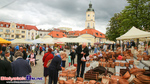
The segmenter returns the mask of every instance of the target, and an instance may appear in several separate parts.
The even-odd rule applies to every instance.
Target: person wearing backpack
[[[42,47],[40,45],[39,49],[40,51],[39,55],[41,55],[42,51]]]
[[[47,53],[44,54],[43,59],[42,58],[44,65],[43,63],[44,69],[44,71],[45,83],[46,84],[46,80],[48,75],[49,75],[49,71],[47,65],[48,61],[53,59],[54,57],[52,53],[51,54],[52,50],[53,49],[49,48]]]

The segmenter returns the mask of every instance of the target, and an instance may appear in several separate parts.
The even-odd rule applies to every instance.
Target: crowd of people
[[[98,53],[98,56],[101,57],[103,56],[102,52],[108,52],[108,50],[113,52],[115,49],[116,44],[111,44],[107,45],[104,43],[103,45],[99,45],[91,46],[92,45],[87,46],[86,43],[82,43],[84,44],[77,46],[78,45],[74,45],[70,46],[70,53],[67,53],[63,46],[57,46],[57,47],[45,45],[17,45],[13,47],[11,45],[7,45],[3,44],[0,48],[0,66],[3,68],[0,68],[0,76],[13,77],[22,77],[22,76],[26,77],[26,75],[30,74],[32,70],[30,65],[36,66],[37,62],[36,55],[42,55],[42,51],[44,54],[42,61],[43,61],[44,72],[43,74],[45,78],[45,84],[46,84],[47,78],[49,75],[49,84],[57,84],[58,76],[58,71],[62,69],[62,67],[65,68],[66,66],[66,61],[67,59],[70,67],[72,65],[76,62],[74,61],[77,54],[77,77],[81,77],[83,78],[86,62],[86,60],[89,56],[90,51],[91,52],[94,53]],[[130,46],[136,46],[134,42],[131,42]],[[7,82],[5,81],[0,81],[0,84],[4,84]],[[81,73],[79,73],[80,71],[81,69]],[[124,45],[127,46],[128,44]],[[128,47],[125,48],[128,48],[129,46]]]
[[[31,65],[35,66],[37,64],[36,60],[36,55],[44,53],[43,59],[44,72],[45,82],[46,84],[46,78],[49,74],[49,82],[52,80],[56,80],[54,76],[56,76],[58,70],[61,70],[61,67],[65,67],[66,61],[67,59],[70,60],[69,63],[69,65],[73,65],[74,63],[75,54],[75,50],[74,46],[71,50],[71,53],[69,55],[66,53],[66,49],[65,51],[62,46],[52,47],[54,46],[37,45],[17,45],[13,47],[10,45],[2,44],[4,45],[0,46],[0,64],[1,62],[0,76],[13,77],[25,77],[30,74],[32,70],[31,69]],[[53,60],[51,63],[51,65],[47,66],[47,64],[50,59],[54,59]],[[6,84],[6,81],[1,81],[0,79],[0,84]],[[49,73],[54,72],[51,74]],[[56,63],[60,62],[59,63],[59,64]],[[72,63],[70,62],[73,61]],[[51,67],[53,68],[48,68]],[[2,66],[3,65],[5,66]]]

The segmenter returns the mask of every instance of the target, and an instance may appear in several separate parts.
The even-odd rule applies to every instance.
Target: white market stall
[[[121,36],[115,39],[120,40],[132,39],[137,38],[143,38],[150,37],[150,32],[143,31],[139,29],[138,29],[133,26],[130,30]]]
[[[41,43],[45,43],[37,39],[34,40],[30,41],[34,44]]]
[[[15,39],[11,41],[11,44],[32,44],[32,42],[27,41],[23,39]]]
[[[67,42],[65,43],[71,42],[71,38],[68,38],[65,37],[57,39],[61,41],[63,42]]]
[[[76,37],[78,38],[71,38],[70,44],[71,43],[81,43],[83,42],[87,43],[91,43],[91,41],[80,37]]]
[[[138,29],[133,26],[130,30],[121,36],[115,39],[122,41],[123,40],[136,39],[141,39],[146,38],[146,42],[148,37],[149,39],[150,35],[150,32],[143,31],[139,29]],[[147,41],[147,43],[148,43],[148,42]],[[121,46],[122,48],[122,45]],[[147,45],[147,47],[148,47],[148,46]],[[122,49],[121,48],[121,50],[122,50]]]
[[[48,44],[54,44],[53,40],[55,39],[52,38],[45,38],[47,39],[43,39],[43,43]]]

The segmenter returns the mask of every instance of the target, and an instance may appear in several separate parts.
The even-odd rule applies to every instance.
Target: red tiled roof
[[[66,34],[63,33],[58,31],[53,31],[48,34],[48,35],[53,36],[51,37],[58,38],[67,37]]]
[[[36,26],[29,25],[21,24],[16,23],[17,28],[19,29],[25,29],[30,30],[35,29],[33,30],[38,30]],[[10,27],[10,23],[8,22],[4,22],[0,21],[0,24],[2,24],[4,25],[2,26],[7,28],[6,25],[7,23]],[[0,25],[0,26],[1,26],[2,25]],[[19,25],[19,28],[18,27]],[[23,27],[25,28],[22,28]]]
[[[90,34],[95,36],[96,37],[105,38],[105,34],[104,34],[97,30],[93,29],[85,29],[79,32],[77,32],[73,35],[77,36],[78,34],[78,36],[84,34]]]
[[[28,25],[27,24],[25,29],[30,30],[35,29],[33,30],[38,30],[36,26]]]
[[[23,26],[25,30],[26,29],[26,25],[24,24],[20,24],[16,23],[17,28],[19,29],[24,29],[22,28]],[[19,28],[18,27],[19,25]]]
[[[105,34],[104,34],[101,32],[97,30],[93,29],[85,29],[80,32],[85,34],[87,32],[89,34],[96,36],[96,37],[105,38]]]
[[[81,31],[69,31],[69,35],[72,35],[77,33]]]
[[[10,25],[10,23],[6,22],[4,22],[0,21],[0,24],[4,24],[3,25],[2,27],[4,27],[8,28]],[[8,27],[5,26],[8,25]],[[1,25],[0,26],[1,28]]]
[[[0,24],[11,24],[8,22],[4,22],[0,21]]]

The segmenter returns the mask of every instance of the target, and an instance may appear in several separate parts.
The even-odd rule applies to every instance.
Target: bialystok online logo
[[[30,75],[26,75],[26,77],[9,77],[1,76],[0,79],[2,81],[19,81],[28,80],[26,81],[35,80],[43,80],[43,77],[33,77]]]

